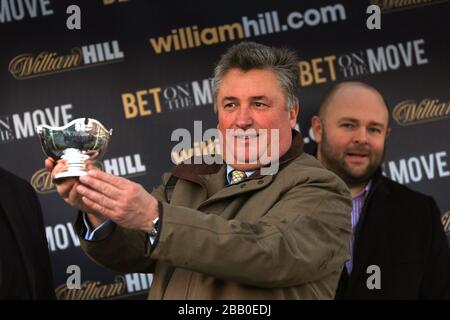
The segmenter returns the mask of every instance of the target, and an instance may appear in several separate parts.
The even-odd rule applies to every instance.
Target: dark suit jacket
[[[4,211],[18,245],[24,264],[26,271],[26,275],[31,293],[32,299],[54,299],[55,297],[52,280],[52,274],[47,242],[45,234],[42,214],[40,205],[36,194],[34,190],[27,182],[4,170],[0,169],[0,204]],[[10,275],[13,276],[23,277],[25,275]],[[4,260],[8,257],[2,257]]]
[[[335,299],[438,299],[443,298],[450,299],[450,253],[440,217],[440,212],[433,198],[414,191],[382,176],[379,170],[374,178],[372,187],[362,211],[355,233],[353,270],[349,278],[345,267],[340,280]],[[380,267],[381,275],[381,289],[368,290],[366,283],[373,272],[366,273],[369,265],[376,265]]]

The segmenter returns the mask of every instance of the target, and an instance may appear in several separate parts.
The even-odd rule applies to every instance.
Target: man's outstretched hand
[[[87,169],[89,170],[87,175],[80,177],[66,178],[55,180],[56,189],[58,193],[70,206],[87,213],[88,218],[91,226],[95,228],[108,218],[123,227],[133,229],[143,230],[149,233],[153,226],[152,222],[158,215],[158,204],[156,199],[151,195],[140,185],[129,180],[106,173],[100,170],[91,164],[87,164]],[[51,173],[53,179],[56,174],[65,170],[67,166],[65,160],[60,160],[56,161],[50,157],[45,160],[45,166]]]

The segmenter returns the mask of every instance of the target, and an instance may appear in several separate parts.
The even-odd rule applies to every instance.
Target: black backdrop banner
[[[61,126],[81,116],[97,119],[114,132],[106,156],[100,163],[106,171],[139,182],[149,191],[159,184],[162,173],[190,154],[172,154],[172,148],[180,141],[171,141],[172,132],[180,127],[194,132],[194,121],[201,121],[203,131],[216,126],[211,87],[212,71],[220,56],[231,45],[246,40],[273,46],[284,46],[297,50],[301,72],[299,97],[301,105],[299,128],[303,133],[306,151],[312,152],[315,141],[310,130],[310,122],[325,91],[336,82],[353,79],[366,82],[380,89],[390,106],[392,134],[387,143],[387,152],[383,166],[385,175],[413,189],[434,196],[440,208],[445,229],[450,238],[450,143],[449,139],[450,93],[450,1],[418,1],[383,0],[361,1],[236,1],[208,2],[120,0],[0,0],[0,166],[29,181],[38,193],[43,209],[54,274],[54,285],[58,299],[140,299],[145,297],[152,280],[152,274],[117,274],[99,267],[82,253],[72,225],[76,214],[57,194],[48,174],[43,168],[45,159],[34,128],[43,123],[53,126]],[[374,4],[381,8],[381,30],[369,30],[367,7]],[[80,8],[81,30],[69,30],[66,23],[72,14],[65,11],[73,3]],[[81,273],[81,289],[71,290],[65,285],[71,273],[69,266],[78,266]],[[192,141],[191,154],[205,151],[200,140]]]

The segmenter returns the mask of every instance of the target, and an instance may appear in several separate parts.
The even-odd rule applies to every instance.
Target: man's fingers
[[[95,212],[99,213],[104,216],[108,217],[108,218],[112,216],[112,211],[105,207],[104,207],[84,196],[83,195],[82,200],[85,205],[86,206]]]
[[[116,202],[103,194],[100,193],[80,184],[80,185],[77,186],[76,190],[79,194],[97,204],[102,207],[109,209],[114,209],[116,206]]]
[[[80,182],[85,185],[89,187],[89,188],[99,192],[99,193],[103,194],[112,199],[118,199],[121,194],[121,191],[116,187],[115,186],[101,180],[95,178],[90,175],[87,175],[80,177]]]
[[[71,204],[72,203],[76,203],[79,197],[79,195],[76,189],[79,184],[78,182],[75,182],[70,189],[70,190],[67,197]]]
[[[64,162],[58,162],[54,167],[51,173],[52,179],[54,179],[56,174],[57,174],[66,170],[67,166]]]
[[[100,180],[101,180],[110,184],[120,190],[123,190],[124,183],[125,185],[129,181],[123,178],[112,175],[108,173],[106,173],[100,170],[90,170],[87,175]]]
[[[88,170],[100,170],[99,168],[95,166],[93,162],[87,162],[86,167]]]
[[[45,167],[47,170],[51,172],[53,169],[55,165],[55,160],[53,158],[49,157],[46,159],[45,160]]]
[[[57,181],[56,186],[57,190],[61,197],[66,198],[68,198],[70,193],[73,188],[73,185],[76,183],[77,179],[75,178],[62,178],[64,179],[59,179],[55,181],[56,182]]]

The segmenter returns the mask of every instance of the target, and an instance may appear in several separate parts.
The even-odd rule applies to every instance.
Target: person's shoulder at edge
[[[27,181],[13,173],[4,169],[0,167],[0,183],[8,185],[21,186],[26,187],[27,189],[31,188],[31,186],[28,181]]]
[[[388,177],[382,176],[381,178],[383,186],[388,193],[395,198],[400,206],[404,206],[408,208],[414,208],[419,209],[428,210],[432,208],[438,210],[437,204],[435,200],[432,196],[426,194],[412,189],[404,185],[392,180]],[[414,212],[421,212],[421,210],[405,210],[410,216]]]
[[[293,178],[297,181],[300,182],[304,181],[310,183],[327,183],[333,185],[336,189],[345,194],[350,194],[347,186],[343,180],[339,176],[323,167],[321,163],[313,156],[307,153],[303,152],[300,156],[295,159],[288,164],[289,169],[287,173],[283,174],[284,169],[280,172],[283,177],[289,177]]]

